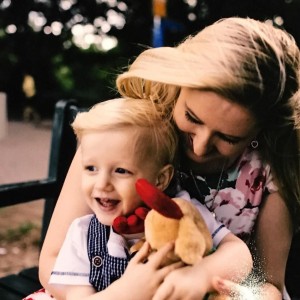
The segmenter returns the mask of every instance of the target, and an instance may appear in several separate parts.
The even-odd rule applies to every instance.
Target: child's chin
[[[102,215],[97,215],[96,213],[96,216],[99,222],[104,225],[108,226],[112,226],[113,222],[113,220],[118,216],[116,215],[117,216],[113,216],[107,217],[108,216],[103,217]]]

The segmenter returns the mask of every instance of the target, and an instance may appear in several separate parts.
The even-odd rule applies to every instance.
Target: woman
[[[176,48],[166,47],[146,50],[138,57],[127,72],[119,76],[117,83],[118,89],[123,96],[146,98],[152,101],[159,110],[165,110],[174,120],[178,128],[182,139],[181,163],[177,178],[179,184],[208,207],[217,218],[248,243],[256,257],[260,275],[265,281],[264,290],[269,292],[269,299],[281,299],[281,293],[288,299],[284,286],[285,268],[293,232],[299,225],[300,172],[299,163],[299,72],[300,54],[295,42],[288,34],[267,24],[255,20],[238,18],[228,18],[209,26],[193,37],[188,38]],[[54,213],[41,255],[40,264],[41,281],[46,284],[56,256],[70,222],[75,218],[88,212],[78,189],[80,178],[80,154],[77,153],[71,167]],[[184,268],[175,271],[167,276],[155,295],[155,299],[182,299],[186,292],[195,286],[191,269]],[[222,289],[221,285],[216,284],[216,288]]]
[[[127,72],[119,76],[117,82],[120,94],[137,97],[140,93],[152,100],[161,109],[169,110],[182,134],[183,148],[181,171],[182,183],[196,197],[201,200],[235,233],[244,238],[254,249],[263,266],[266,280],[283,292],[285,267],[293,230],[299,225],[299,171],[299,50],[294,40],[288,34],[267,24],[249,19],[229,18],[220,21],[204,29],[194,37],[190,37],[176,48],[161,48],[147,50],[139,56]]]

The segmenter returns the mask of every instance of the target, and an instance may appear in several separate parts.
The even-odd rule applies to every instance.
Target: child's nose
[[[109,191],[113,190],[113,185],[111,180],[111,176],[108,174],[104,172],[100,172],[97,177],[97,182],[96,180],[95,188],[99,190]]]

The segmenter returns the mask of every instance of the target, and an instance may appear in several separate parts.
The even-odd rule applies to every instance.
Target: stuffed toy
[[[200,260],[212,250],[212,240],[211,235],[200,213],[192,203],[180,198],[171,198],[143,179],[139,179],[136,183],[137,192],[146,205],[151,208],[145,219],[145,238],[149,243],[153,251],[157,250],[169,242],[175,242],[174,252],[169,255],[163,265],[166,265],[180,260],[189,265],[193,265]]]
[[[175,242],[174,254],[169,257],[170,261],[164,263],[166,264],[181,260],[187,264],[193,264],[209,253],[212,248],[212,238],[201,215],[192,203],[180,198],[171,198],[144,179],[139,179],[136,183],[136,188],[137,192],[147,207],[138,207],[133,214],[127,217],[123,216],[119,216],[114,220],[113,225],[114,230],[119,234],[127,236],[131,234],[136,234],[141,232],[145,232],[145,238],[149,243],[154,252],[170,241]]]
[[[180,198],[171,198],[144,179],[139,179],[136,183],[136,190],[142,200],[148,207],[138,207],[133,214],[128,217],[121,216],[115,219],[113,225],[114,230],[120,234],[124,235],[137,233],[144,230],[145,234],[145,239],[150,245],[152,251],[156,251],[169,242],[175,242],[174,251],[167,256],[161,265],[166,265],[180,260],[189,265],[195,264],[212,251],[212,240],[211,235],[200,213],[194,205],[190,202]],[[214,294],[205,299],[216,300],[229,299],[219,295]],[[138,243],[131,248],[131,251],[136,251],[141,247],[142,243]]]

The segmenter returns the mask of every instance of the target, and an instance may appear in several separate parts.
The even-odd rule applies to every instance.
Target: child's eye
[[[94,166],[85,166],[85,168],[84,169],[90,172],[95,172],[96,171],[96,167]]]
[[[115,172],[121,174],[132,174],[132,172],[130,172],[130,171],[123,168],[116,168]]]

